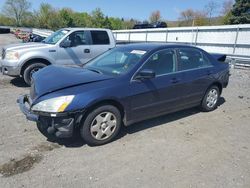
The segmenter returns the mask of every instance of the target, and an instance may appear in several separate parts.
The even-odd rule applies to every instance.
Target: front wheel
[[[121,120],[121,114],[119,110],[115,107],[111,105],[104,105],[96,108],[88,114],[84,121],[80,131],[82,137],[88,145],[94,145],[92,146],[102,145],[112,141],[117,135],[119,132],[121,125],[122,121]]]
[[[23,75],[24,80],[26,84],[30,86],[31,84],[32,75],[39,70],[45,67],[46,65],[43,63],[34,63],[30,65],[25,68]]]
[[[220,98],[220,93],[219,88],[215,85],[214,85],[210,87],[206,92],[201,103],[201,107],[200,105],[202,111],[206,111],[207,112],[212,111],[217,108],[218,104],[219,96]]]

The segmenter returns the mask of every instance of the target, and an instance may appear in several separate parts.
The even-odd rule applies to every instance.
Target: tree
[[[221,24],[228,24],[230,23],[229,20],[232,15],[231,11],[233,6],[233,1],[231,0],[227,0],[222,3],[221,16],[222,16],[221,19]]]
[[[7,17],[3,15],[0,15],[0,25],[2,25],[11,26],[15,24],[15,20],[12,18]]]
[[[160,21],[161,17],[161,14],[159,10],[152,12],[149,19],[151,23],[154,23]]]
[[[96,8],[94,11],[93,10],[91,14],[92,20],[91,18],[93,26],[96,27],[100,28],[102,27],[105,20],[104,15],[100,8]]]
[[[72,19],[73,12],[72,10],[67,8],[64,8],[59,11],[59,16],[63,25],[61,26],[66,27],[72,27],[74,26],[73,21],[73,17]]]
[[[201,26],[208,25],[208,19],[207,21],[206,13],[203,11],[197,11],[195,12],[195,16],[194,20],[193,25],[197,26]]]
[[[13,18],[15,20],[15,24],[16,26],[20,26],[22,23],[22,22],[27,14],[27,13],[31,6],[31,3],[29,1],[25,0],[6,0],[6,1],[3,7],[3,12],[6,17]]]
[[[195,26],[193,25],[200,26],[207,25],[207,23],[206,12],[200,11],[195,11],[192,9],[189,9],[185,10],[180,13],[180,17],[179,19],[180,21],[179,26]]]
[[[195,18],[195,11],[192,9],[189,9],[185,10],[181,12],[180,11],[180,16],[179,18],[180,22],[180,26],[191,26],[193,22],[193,21]]]
[[[245,24],[250,23],[250,1],[248,0],[236,0],[235,4],[233,6],[231,13],[232,14],[229,19],[229,23],[232,24]]]
[[[106,16],[104,16],[104,15],[100,8],[95,9],[94,12],[93,10],[91,15],[92,17],[92,24],[94,27],[103,28],[111,28],[111,24],[108,17]]]
[[[129,20],[124,20],[123,25],[123,29],[132,29],[135,24],[140,22],[137,20],[131,19]]]
[[[122,29],[123,28],[123,24],[124,20],[118,18],[110,17],[109,16],[109,20],[111,25],[111,29],[116,30]]]
[[[35,12],[34,15],[36,22],[36,27],[41,28],[43,28],[55,30],[59,28],[64,27],[63,22],[59,14],[59,11],[53,8],[50,4],[46,3],[42,3],[39,8],[38,12]]]
[[[209,25],[211,25],[211,19],[217,11],[218,7],[218,3],[214,1],[210,0],[212,1],[209,1],[207,5],[205,6],[205,10],[208,16]]]
[[[224,16],[228,14],[230,12],[231,12],[233,5],[233,1],[231,0],[227,0],[222,3],[221,15]]]
[[[82,13],[75,12],[72,16],[73,16],[73,24],[74,26],[83,27],[92,27],[92,21],[91,16],[87,13],[84,12]]]

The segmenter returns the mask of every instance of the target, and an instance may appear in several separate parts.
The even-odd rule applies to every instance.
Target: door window
[[[178,55],[178,69],[179,71],[193,69],[205,67],[211,66],[212,65],[211,63],[203,52],[200,51],[195,49],[180,49]]]
[[[175,52],[172,50],[166,49],[168,50],[162,50],[157,52],[151,56],[147,62],[143,65],[142,70],[145,69],[150,69],[154,71],[155,71],[156,76],[165,74],[175,72]]]
[[[69,40],[71,42],[71,46],[74,47],[82,45],[86,45],[88,43],[86,37],[86,33],[83,31],[77,31],[72,33],[64,40]]]
[[[92,41],[93,45],[105,45],[110,44],[109,36],[108,35],[106,31],[91,31],[91,33]]]

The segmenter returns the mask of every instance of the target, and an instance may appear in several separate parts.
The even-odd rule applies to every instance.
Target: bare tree
[[[5,5],[4,3],[3,11],[4,15],[15,20],[17,26],[20,26],[25,16],[28,12],[29,8],[31,7],[31,3],[29,1],[25,0],[6,0]]]
[[[179,26],[186,26],[199,25],[197,26],[205,25],[207,24],[206,17],[206,13],[202,11],[196,11],[192,9],[189,9],[182,11],[180,14],[179,20],[182,22],[178,23],[181,25]]]
[[[152,12],[149,19],[151,23],[152,23],[160,21],[161,18],[161,14],[159,10]]]
[[[186,21],[192,21],[194,19],[195,15],[195,11],[192,9],[188,9],[186,10],[185,10],[180,13],[181,15],[180,19]]]
[[[205,5],[205,10],[208,16],[209,23],[211,26],[211,19],[217,11],[219,6],[218,3],[212,0],[211,1],[210,0],[206,6]]]
[[[183,26],[191,26],[193,22],[193,21],[195,18],[195,11],[192,9],[188,9],[186,10],[185,10],[181,12],[180,11],[180,15],[179,20],[181,21],[180,25]]]
[[[224,16],[228,14],[231,10],[233,6],[234,2],[231,0],[227,0],[223,2],[222,5],[221,14]]]

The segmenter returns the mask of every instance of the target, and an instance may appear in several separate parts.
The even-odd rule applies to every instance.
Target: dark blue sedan
[[[229,64],[222,62],[226,56],[216,55],[212,55],[198,48],[184,45],[166,44],[132,44],[118,47],[108,51],[79,68],[50,66],[39,71],[33,75],[33,82],[31,88],[30,95],[21,96],[18,101],[21,109],[28,119],[37,122],[38,129],[49,138],[55,137],[59,138],[72,137],[74,131],[79,130],[83,139],[90,145],[101,145],[109,142],[116,137],[122,125],[128,126],[136,122],[188,108],[198,106],[204,111],[211,111],[215,109],[223,89],[228,85],[229,77]]]

